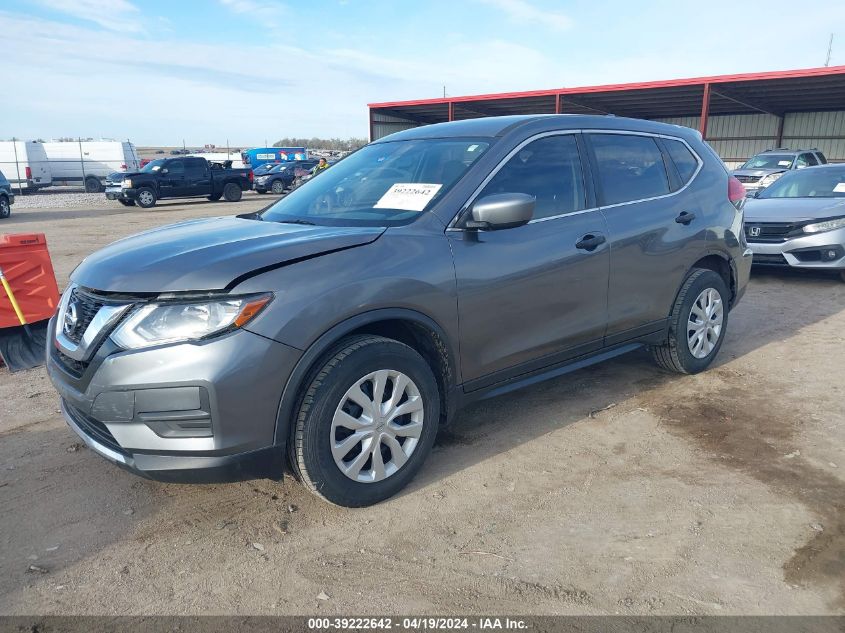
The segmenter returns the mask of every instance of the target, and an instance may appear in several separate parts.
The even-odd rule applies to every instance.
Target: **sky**
[[[0,138],[48,139],[64,136],[128,139],[139,145],[215,145],[256,146],[285,137],[367,137],[367,103],[436,97],[464,95],[824,66],[830,34],[836,29],[830,65],[845,65],[845,2],[806,2],[767,0],[757,11],[741,1],[521,0],[82,0],[0,0],[0,47],[5,83],[0,104]]]

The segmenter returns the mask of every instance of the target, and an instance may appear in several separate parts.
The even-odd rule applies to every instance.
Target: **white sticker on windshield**
[[[414,211],[422,211],[441,188],[443,184],[403,183],[396,183],[388,190],[374,206],[374,208],[384,208]]]
[[[780,166],[787,167],[791,165],[791,161],[789,160],[782,160],[778,161],[778,166]]]
[[[477,143],[472,145],[467,148],[467,152],[474,152],[478,147]]]
[[[837,183],[833,189],[833,192],[840,193],[845,193],[845,182],[839,182],[841,183]]]

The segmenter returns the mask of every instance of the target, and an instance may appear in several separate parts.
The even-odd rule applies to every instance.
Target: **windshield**
[[[758,194],[757,198],[840,198],[845,197],[845,167],[839,168],[823,167],[825,168],[809,168],[787,173]]]
[[[489,146],[489,139],[421,139],[370,144],[322,172],[265,211],[260,217],[266,221],[291,222],[337,226],[388,226],[407,223],[419,215],[454,185]]]
[[[791,168],[794,159],[794,155],[782,154],[763,154],[752,158],[741,167],[741,169],[787,169]]]
[[[140,171],[146,173],[155,172],[161,169],[165,161],[164,159],[156,159],[146,164]]]

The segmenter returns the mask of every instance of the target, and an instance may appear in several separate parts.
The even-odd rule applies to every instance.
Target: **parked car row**
[[[813,166],[826,164],[827,160],[823,153],[816,148],[800,150],[791,150],[787,148],[775,148],[761,153],[754,156],[732,173],[744,186],[749,195],[770,185],[783,175],[789,171]]]

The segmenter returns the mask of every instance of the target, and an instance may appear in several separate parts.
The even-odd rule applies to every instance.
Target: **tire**
[[[98,193],[102,191],[102,184],[98,178],[94,177],[87,177],[84,183],[85,193]]]
[[[242,191],[239,185],[230,182],[230,183],[225,184],[223,191],[223,196],[227,202],[236,202],[242,199]]]
[[[0,196],[0,219],[6,219],[10,217],[11,213],[11,206],[7,197],[5,196]]]
[[[136,194],[136,204],[142,208],[146,209],[151,208],[157,203],[157,197],[154,190],[149,187],[141,187]]]
[[[271,189],[274,194],[279,195],[283,193],[285,188],[283,182],[279,180],[274,180],[271,185]]]
[[[129,207],[136,206],[136,204],[134,200],[122,199],[118,198],[118,201],[124,206]]]
[[[364,507],[380,502],[394,495],[411,481],[430,452],[439,426],[440,396],[435,378],[427,363],[415,350],[397,341],[377,336],[364,335],[345,338],[333,349],[308,386],[299,409],[290,445],[290,457],[295,473],[312,493],[333,504],[348,507]],[[391,406],[393,387],[404,378],[408,379],[396,408],[411,405],[414,411],[399,415],[400,424],[393,424],[388,417],[373,420],[367,417],[367,409],[353,401],[349,395],[358,386],[359,401],[371,402],[378,380],[383,384],[381,405]],[[370,420],[353,431],[342,422],[362,424],[361,420]],[[356,433],[370,434],[357,441],[348,439]],[[349,475],[341,470],[341,464],[350,468]],[[343,454],[344,439],[351,442]],[[370,448],[378,445],[378,458]],[[376,444],[372,441],[374,432],[379,438]],[[395,455],[389,444],[397,448]]]
[[[219,193],[215,193],[208,196],[207,197],[208,200],[214,202],[219,201],[222,196],[223,195]]]
[[[703,371],[713,362],[721,347],[727,327],[730,293],[722,277],[713,271],[706,269],[693,269],[684,281],[673,306],[670,318],[668,339],[664,344],[650,347],[655,362],[665,370],[683,374],[693,374]],[[695,322],[701,322],[707,326],[702,328],[694,328]],[[696,314],[692,314],[695,307]]]
[[[845,270],[841,270],[843,271],[840,271],[840,276],[842,281],[845,282]]]

